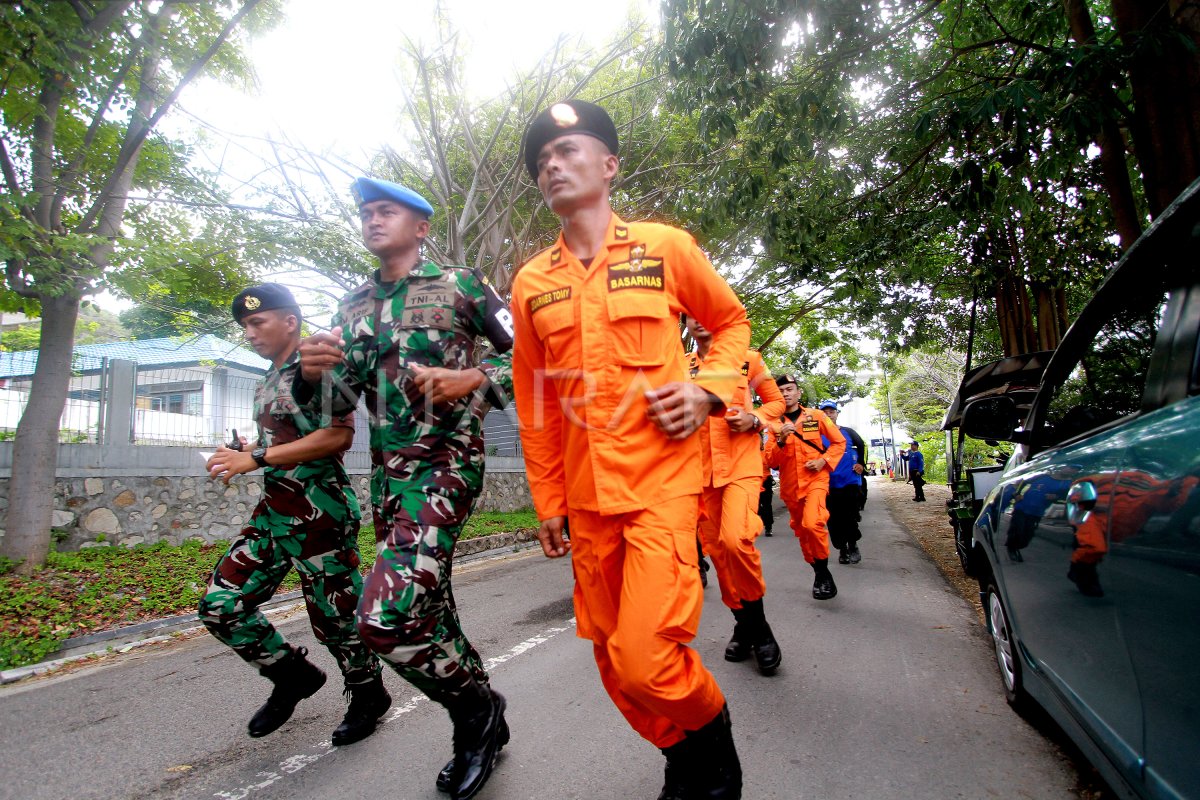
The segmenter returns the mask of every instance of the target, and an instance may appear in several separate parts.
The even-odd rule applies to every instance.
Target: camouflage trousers
[[[481,659],[461,629],[451,585],[452,559],[456,541],[473,508],[479,490],[457,487],[437,495],[437,486],[386,478],[381,507],[374,507],[378,558],[367,576],[358,612],[358,629],[365,643],[402,676],[431,699],[445,705],[490,683]]]
[[[262,667],[271,665],[290,653],[284,638],[257,608],[270,599],[292,566],[298,571],[311,625],[317,640],[334,656],[348,686],[369,682],[382,672],[379,660],[360,639],[355,622],[355,610],[362,592],[356,521],[339,528],[315,530],[296,528],[266,532],[255,527],[253,518],[216,565],[199,605],[199,617],[210,632],[249,663]]]

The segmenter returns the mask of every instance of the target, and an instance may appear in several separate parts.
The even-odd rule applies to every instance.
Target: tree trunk
[[[1135,201],[1126,160],[1127,147],[1116,120],[1106,116],[1095,136],[1095,141],[1100,151],[1100,166],[1122,249],[1127,250],[1142,233],[1142,227]],[[1096,36],[1094,26],[1086,0],[1063,0],[1071,32],[1076,41],[1083,46],[1095,45]],[[1095,80],[1090,88],[1104,106],[1113,107],[1117,106],[1112,86]]]
[[[996,314],[998,327],[1005,357],[1010,357],[1021,352],[1021,347],[1019,334],[1020,330],[1015,299],[1012,295],[1011,281],[1007,275],[996,283],[994,295],[996,303]]]
[[[17,428],[8,498],[9,502],[5,533],[0,542],[0,556],[22,561],[19,571],[26,575],[45,563],[50,546],[50,529],[55,489],[59,427],[70,381],[74,330],[78,314],[80,298],[78,294],[68,293],[61,296],[42,298],[42,321],[39,353],[28,401]]]
[[[1157,217],[1178,194],[1200,175],[1200,9],[1182,0],[1113,0],[1113,10],[1117,28],[1123,42],[1136,50],[1129,67],[1134,109],[1130,121],[1134,148],[1143,177],[1146,200],[1152,217]],[[1190,49],[1176,38],[1191,40]]]
[[[1057,307],[1058,297],[1058,291],[1048,284],[1040,282],[1033,282],[1031,286],[1037,311],[1037,349],[1042,350],[1054,350],[1061,341],[1063,331],[1059,324],[1061,316]]]

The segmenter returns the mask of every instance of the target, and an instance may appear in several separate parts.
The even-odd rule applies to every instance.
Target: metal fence
[[[253,441],[257,427],[252,416],[255,391],[262,375],[221,365],[188,367],[143,366],[125,360],[77,357],[60,424],[59,438],[61,442],[212,447],[230,440],[233,431]],[[485,442],[488,456],[522,456],[515,414],[511,409],[490,411],[484,422]],[[29,380],[11,380],[0,391],[0,441],[13,438],[17,424],[28,402]],[[350,454],[366,454],[369,447],[368,418],[361,405],[356,416],[356,431]]]

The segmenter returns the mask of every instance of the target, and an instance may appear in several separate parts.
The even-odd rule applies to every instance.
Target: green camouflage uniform
[[[484,470],[483,418],[490,405],[505,406],[511,383],[511,320],[507,309],[478,270],[419,263],[404,280],[382,283],[379,272],[344,298],[332,323],[344,327],[345,361],[324,377],[320,394],[309,402],[330,404],[328,413],[349,413],[363,393],[369,419],[373,471],[371,487],[378,556],[366,582],[357,616],[362,639],[403,677],[434,700],[444,704],[489,680],[479,656],[461,630],[451,586],[452,555],[458,537],[482,489]],[[410,365],[470,370],[475,364],[476,339],[484,334],[501,353],[484,358],[480,366],[489,380],[483,388],[453,403],[432,406],[414,386]],[[314,387],[297,384],[297,396],[304,400]]]
[[[270,598],[293,565],[298,570],[314,635],[335,658],[349,686],[371,681],[382,671],[378,658],[366,647],[358,633],[354,615],[362,590],[357,535],[361,513],[340,454],[298,464],[266,466],[263,495],[247,525],[217,564],[199,606],[199,616],[209,631],[248,662],[268,667],[289,653],[283,637],[257,608]],[[292,396],[292,384],[298,373],[299,357],[295,353],[281,368],[272,367],[257,388],[254,409],[260,447],[291,443],[322,427],[318,412],[300,407]],[[326,427],[353,428],[352,414],[326,420]]]

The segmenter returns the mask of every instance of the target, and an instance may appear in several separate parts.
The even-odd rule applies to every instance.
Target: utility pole
[[[890,392],[888,389],[888,381],[886,368],[881,361],[880,366],[882,371],[887,409],[888,423],[892,444],[892,455],[896,456],[896,449],[894,429],[892,413],[892,406],[890,398]],[[886,452],[886,438],[885,440],[885,454]]]

